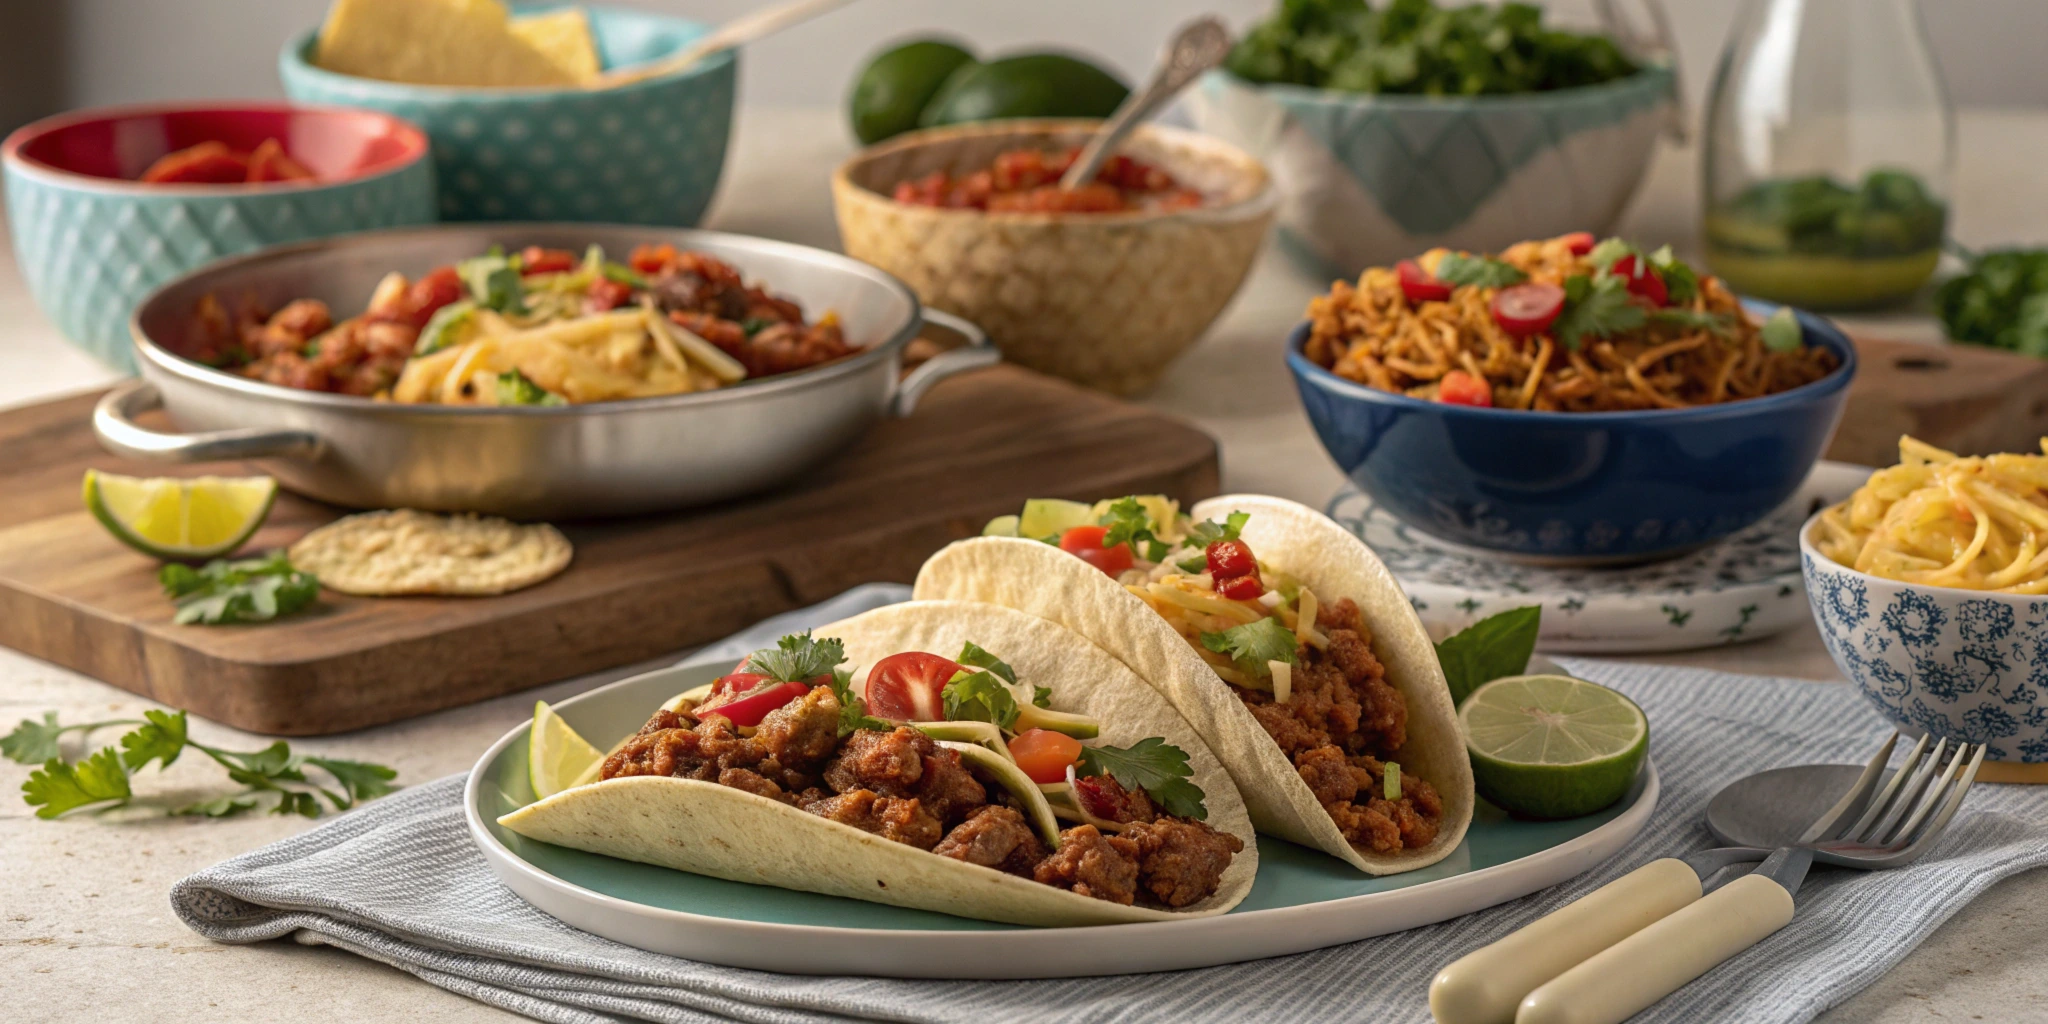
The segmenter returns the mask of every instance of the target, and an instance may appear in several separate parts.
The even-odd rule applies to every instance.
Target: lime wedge
[[[596,780],[605,755],[589,743],[555,713],[545,701],[537,701],[529,741],[529,778],[537,798],[545,798],[561,791]]]
[[[1635,703],[1608,687],[1563,675],[1528,675],[1496,679],[1474,690],[1458,711],[1479,794],[1502,809],[1528,817],[1550,819],[1583,816],[1611,805],[1626,795],[1647,751],[1649,731],[1646,717]]]
[[[166,560],[196,560],[226,555],[243,545],[267,518],[276,494],[276,481],[269,477],[136,478],[87,470],[83,483],[83,499],[88,510],[118,539],[146,555]]]

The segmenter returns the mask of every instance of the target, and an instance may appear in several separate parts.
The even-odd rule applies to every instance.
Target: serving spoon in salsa
[[[1215,16],[1203,16],[1182,27],[1166,47],[1143,88],[1129,95],[1089,142],[1060,179],[1060,188],[1070,191],[1092,182],[1106,161],[1136,126],[1143,122],[1200,75],[1224,62],[1232,47],[1232,39],[1226,26]]]

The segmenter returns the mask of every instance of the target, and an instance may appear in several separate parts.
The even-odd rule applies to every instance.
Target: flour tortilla
[[[571,561],[573,548],[557,528],[544,523],[522,525],[501,518],[466,515],[443,515],[407,509],[354,514],[312,531],[291,546],[289,556],[295,567],[318,576],[322,585],[341,592],[366,596],[418,595],[497,595],[531,586],[559,574]]]
[[[1208,824],[1244,842],[1211,898],[1178,911],[1114,904],[900,844],[769,799],[713,783],[664,777],[627,777],[575,787],[501,817],[500,824],[530,838],[590,852],[707,875],[1021,925],[1070,926],[1180,919],[1221,914],[1238,904],[1250,890],[1258,867],[1251,817],[1225,769],[1190,727],[1137,674],[1076,634],[1044,619],[988,604],[916,602],[885,607],[815,630],[813,635],[843,639],[861,691],[866,666],[890,654],[918,650],[952,656],[970,639],[1007,661],[1023,681],[1052,688],[1052,709],[1093,715],[1102,722],[1101,742],[1125,747],[1145,737],[1159,736],[1188,753],[1194,782],[1204,791]]]
[[[1393,757],[1407,774],[1427,780],[1442,797],[1443,816],[1438,838],[1427,847],[1389,855],[1351,847],[1283,753],[1231,690],[1156,612],[1099,569],[1048,544],[1019,538],[985,537],[955,543],[929,559],[915,583],[915,598],[981,601],[1026,611],[1070,627],[1136,670],[1170,702],[1222,759],[1242,793],[1257,829],[1329,853],[1372,875],[1396,874],[1434,864],[1457,847],[1470,824],[1474,801],[1473,779],[1448,688],[1427,632],[1398,584],[1368,547],[1324,516],[1298,503],[1265,496],[1233,495],[1201,502],[1190,511],[1194,519],[1221,519],[1234,510],[1251,514],[1241,536],[1262,561],[1301,580],[1323,603],[1349,597],[1359,605],[1387,679],[1405,698],[1408,711],[1407,742]]]

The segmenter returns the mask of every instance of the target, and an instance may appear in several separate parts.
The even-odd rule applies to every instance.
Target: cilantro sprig
[[[1249,675],[1262,678],[1270,674],[1269,662],[1278,660],[1293,665],[1297,660],[1297,642],[1294,633],[1274,618],[1264,617],[1249,623],[1218,632],[1202,632],[1199,640],[1208,650],[1229,655],[1240,670]]]
[[[1083,746],[1079,776],[1109,775],[1128,789],[1143,789],[1170,815],[1203,821],[1207,814],[1203,791],[1191,781],[1193,772],[1185,752],[1157,737],[1148,737],[1126,748],[1107,745]]]
[[[785,635],[778,640],[776,647],[757,650],[746,657],[746,670],[765,675],[779,682],[806,682],[832,673],[834,669],[847,660],[843,642],[836,638],[814,638],[810,630],[801,633]]]
[[[979,721],[991,723],[1002,729],[1011,729],[1019,716],[1019,707],[1009,688],[991,671],[982,670],[969,673],[959,673],[942,688],[941,697],[946,719],[952,721]]]
[[[131,776],[155,760],[160,770],[169,768],[189,748],[220,764],[243,790],[173,809],[172,814],[223,817],[269,804],[271,813],[319,817],[322,797],[338,812],[393,790],[394,769],[372,763],[296,755],[282,739],[254,753],[230,751],[197,742],[189,736],[187,713],[150,710],[142,720],[116,720],[60,725],[55,712],[46,712],[41,721],[26,719],[0,741],[0,753],[21,764],[43,763],[22,785],[25,802],[37,808],[36,815],[47,820],[83,808],[107,809],[124,805],[134,798]],[[138,726],[117,739],[118,746],[106,746],[73,762],[63,758],[60,739],[68,731],[85,733],[120,725]],[[327,775],[334,789],[308,778],[308,767]]]
[[[178,563],[165,564],[159,572],[159,582],[176,607],[174,623],[218,625],[267,621],[299,612],[316,601],[320,584],[314,575],[296,570],[282,550],[261,557],[238,560],[214,560],[197,569]]]
[[[1526,274],[1511,264],[1482,255],[1471,255],[1453,252],[1440,258],[1434,276],[1441,281],[1456,286],[1476,285],[1482,287],[1501,288],[1526,280]]]
[[[1565,308],[1551,327],[1552,334],[1568,349],[1578,349],[1587,337],[1605,338],[1642,327],[1647,321],[1647,311],[1632,299],[1623,279],[1607,274],[1591,276],[1581,274],[1568,276],[1564,283],[1566,298]]]
[[[456,270],[472,301],[478,306],[510,315],[525,315],[528,311],[524,300],[525,290],[517,253],[508,255],[495,245],[487,255],[458,261]]]
[[[1224,523],[1219,524],[1212,520],[1205,520],[1195,525],[1189,532],[1187,542],[1190,546],[1205,549],[1211,544],[1220,541],[1229,541],[1238,539],[1244,526],[1249,520],[1249,512],[1234,511],[1226,515]]]
[[[894,728],[893,723],[869,716],[864,701],[852,691],[850,673],[842,668],[832,669],[830,685],[840,705],[840,717],[837,729],[838,736],[843,738],[858,730],[888,731]]]
[[[1098,520],[1098,525],[1108,527],[1101,545],[1106,548],[1127,543],[1149,561],[1156,562],[1165,557],[1170,547],[1156,536],[1150,515],[1135,498],[1127,496],[1112,504]]]

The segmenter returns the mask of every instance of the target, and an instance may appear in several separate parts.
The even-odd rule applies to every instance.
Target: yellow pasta
[[[2003,454],[1963,458],[1907,436],[1900,441],[1900,464],[1874,474],[1849,500],[1821,512],[1814,545],[1831,560],[1869,574],[1910,583],[2020,594],[2048,594],[2048,438],[2041,439],[2042,454]]]

